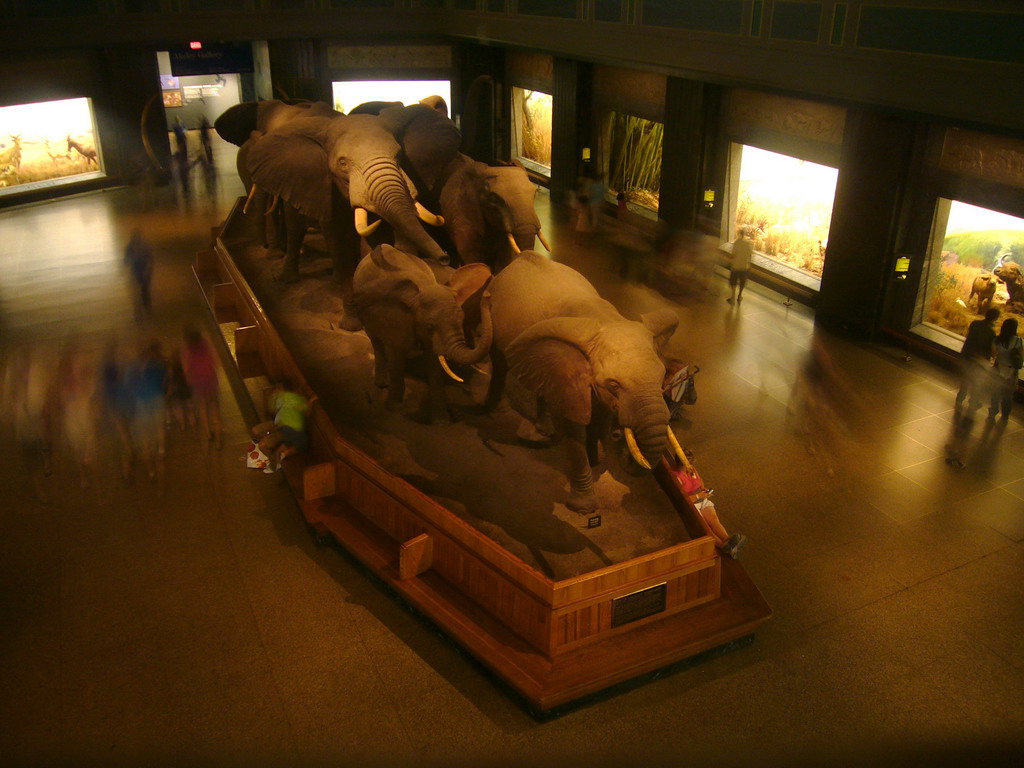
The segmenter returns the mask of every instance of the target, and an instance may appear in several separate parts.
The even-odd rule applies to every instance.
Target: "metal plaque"
[[[612,628],[633,622],[664,611],[666,607],[667,586],[665,582],[661,584],[617,598],[612,601],[612,617],[611,624]]]

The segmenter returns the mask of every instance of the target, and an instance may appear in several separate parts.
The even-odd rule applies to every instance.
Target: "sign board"
[[[613,600],[611,626],[616,627],[654,615],[666,609],[667,584],[663,583]]]
[[[251,42],[240,43],[216,43],[204,44],[202,48],[194,49],[186,45],[168,48],[172,74],[178,76],[247,72],[254,72],[254,67]]]
[[[895,273],[905,273],[909,272],[910,266],[910,256],[898,256],[896,260]]]

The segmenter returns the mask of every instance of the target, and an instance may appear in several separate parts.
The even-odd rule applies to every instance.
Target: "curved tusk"
[[[438,355],[438,359],[445,373],[458,383],[464,383],[464,379],[463,379],[453,372],[444,356],[442,355]]]
[[[483,375],[487,375],[487,370],[482,367],[476,364],[469,366],[475,371]]]
[[[415,202],[414,205],[419,218],[424,222],[432,226],[439,227],[444,225],[444,218],[431,212],[419,202]]]
[[[633,431],[627,427],[623,431],[627,446],[634,460],[642,467],[647,470],[653,469],[650,464],[640,452],[634,436]]]
[[[366,209],[361,207],[354,208],[354,222],[357,233],[362,237],[367,237],[375,231],[380,225],[382,220],[379,219],[371,224],[368,223],[368,215]]]
[[[270,206],[264,215],[268,216],[272,214],[276,208],[280,199],[280,195],[275,194],[275,195]]]
[[[256,192],[256,186],[254,183],[251,187],[245,203],[243,207],[243,214],[247,214],[249,210],[252,201]]]
[[[695,471],[685,454],[685,452],[679,443],[671,427],[667,425],[667,432],[669,443],[673,453],[687,470],[691,472]]]
[[[552,248],[543,234],[539,229],[536,235],[544,247],[548,252],[552,252]]]
[[[518,255],[521,253],[521,249],[520,249],[511,233],[507,233],[507,237],[510,245],[513,251]]]

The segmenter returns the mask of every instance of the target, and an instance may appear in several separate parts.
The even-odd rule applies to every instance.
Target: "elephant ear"
[[[641,322],[654,336],[655,348],[659,355],[662,355],[665,347],[678,326],[679,320],[675,312],[667,308],[653,311],[641,316]]]
[[[471,263],[463,266],[455,270],[446,284],[455,291],[457,303],[461,306],[473,295],[487,284],[492,276],[490,268],[486,265],[481,263]]]
[[[509,365],[509,371],[526,387],[545,399],[552,409],[574,423],[589,424],[591,417],[591,394],[593,375],[586,351],[600,331],[600,322],[591,318],[577,318],[561,317],[542,321],[527,329],[508,346],[505,352]]]
[[[421,103],[408,106],[387,108],[381,111],[379,116],[385,126],[402,146],[404,158],[403,166],[412,178],[420,192],[433,194],[435,185],[439,182],[451,162],[457,157],[461,141],[461,134],[453,122],[435,110]]]
[[[220,115],[214,122],[214,130],[223,140],[241,147],[249,137],[251,132],[257,128],[258,102],[245,102],[233,106]]]
[[[268,133],[253,144],[248,158],[253,182],[262,189],[279,196],[301,213],[318,221],[330,221],[333,181],[329,172],[327,154],[325,147],[326,131],[332,121],[328,118],[302,118],[295,119],[282,128]]]

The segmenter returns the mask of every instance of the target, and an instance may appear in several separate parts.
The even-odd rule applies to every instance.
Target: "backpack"
[[[1024,344],[1018,336],[1014,341],[1016,342],[1015,346],[1009,351],[1009,366],[1013,369],[1018,370],[1024,367]]]

